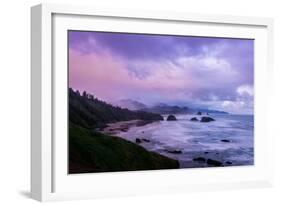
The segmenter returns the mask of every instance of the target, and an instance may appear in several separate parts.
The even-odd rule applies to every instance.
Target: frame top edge
[[[31,8],[41,7],[43,11],[47,14],[69,14],[95,16],[104,16],[115,17],[132,18],[147,19],[181,21],[203,22],[208,23],[228,24],[247,25],[260,26],[273,27],[274,22],[272,17],[268,17],[241,16],[232,15],[218,14],[207,14],[186,12],[170,11],[140,10],[131,9],[127,8],[118,8],[118,9],[111,7],[95,7],[92,5],[76,5],[70,4],[48,3],[43,3],[32,6]]]

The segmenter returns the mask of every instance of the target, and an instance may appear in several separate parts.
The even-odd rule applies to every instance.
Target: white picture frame
[[[144,11],[121,10],[50,4],[42,4],[31,8],[31,57],[31,78],[32,82],[31,89],[32,94],[31,105],[32,110],[31,119],[31,197],[40,201],[46,201],[106,197],[141,194],[198,191],[220,189],[232,189],[250,187],[262,187],[273,186],[273,136],[268,127],[268,118],[270,114],[271,99],[270,92],[273,67],[273,20],[268,18],[209,15],[182,13],[160,13]],[[67,155],[65,122],[67,111],[65,106],[67,86],[66,61],[67,56],[65,51],[66,41],[65,30],[70,29],[91,29],[99,27],[99,30],[118,31],[127,31],[142,32],[145,27],[145,32],[177,34],[186,34],[188,26],[194,28],[192,35],[201,35],[225,37],[254,37],[257,41],[255,52],[255,160],[255,166],[249,167],[242,167],[170,170],[134,172],[107,173],[72,175],[67,174],[64,161]],[[206,28],[214,28],[206,34]],[[117,29],[115,21],[121,22]],[[174,27],[169,32],[167,25]],[[131,26],[137,22],[138,26]],[[65,136],[58,140],[58,136]],[[157,27],[152,26],[157,23]]]

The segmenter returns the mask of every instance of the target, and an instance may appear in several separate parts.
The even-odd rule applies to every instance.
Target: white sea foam
[[[145,138],[150,140],[150,142],[142,143],[142,146],[151,151],[154,151],[179,160],[182,161],[189,161],[194,157],[201,155],[205,152],[209,153],[207,158],[214,155],[211,154],[218,154],[217,159],[224,161],[231,161],[238,165],[253,164],[253,126],[254,128],[253,116],[245,115],[209,115],[217,121],[207,123],[190,121],[191,118],[196,116],[200,120],[201,116],[193,115],[176,115],[177,121],[164,121],[156,122],[140,127],[132,127],[126,132],[120,132],[118,135],[129,140],[134,142],[136,138]],[[168,152],[174,150],[179,150],[183,153],[175,155]],[[230,142],[224,142],[220,140],[226,140]]]

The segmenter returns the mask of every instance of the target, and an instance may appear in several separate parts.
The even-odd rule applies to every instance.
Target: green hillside
[[[105,135],[100,133],[71,124],[70,123],[69,134],[70,134],[69,141],[69,173],[79,173],[102,172],[125,171],[143,170],[168,169],[179,168],[179,162],[153,152],[149,152],[142,147],[138,145],[118,137]]]
[[[137,119],[156,121],[164,119],[161,115],[145,112],[137,112],[113,106],[107,103],[97,99],[86,93],[80,94],[69,89],[69,174],[78,173],[103,172],[123,171],[146,170],[179,168],[179,162],[156,153],[147,151],[142,147],[136,144],[123,139],[119,137],[106,135],[96,131],[98,128],[105,127],[107,123]]]

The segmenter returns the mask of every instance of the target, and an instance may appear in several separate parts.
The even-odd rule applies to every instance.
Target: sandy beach
[[[139,127],[144,126],[148,124],[152,123],[155,121],[139,120],[132,120],[128,121],[122,121],[114,123],[108,123],[106,127],[99,131],[102,133],[110,135],[115,135],[120,133],[121,132],[126,132],[132,127]]]

